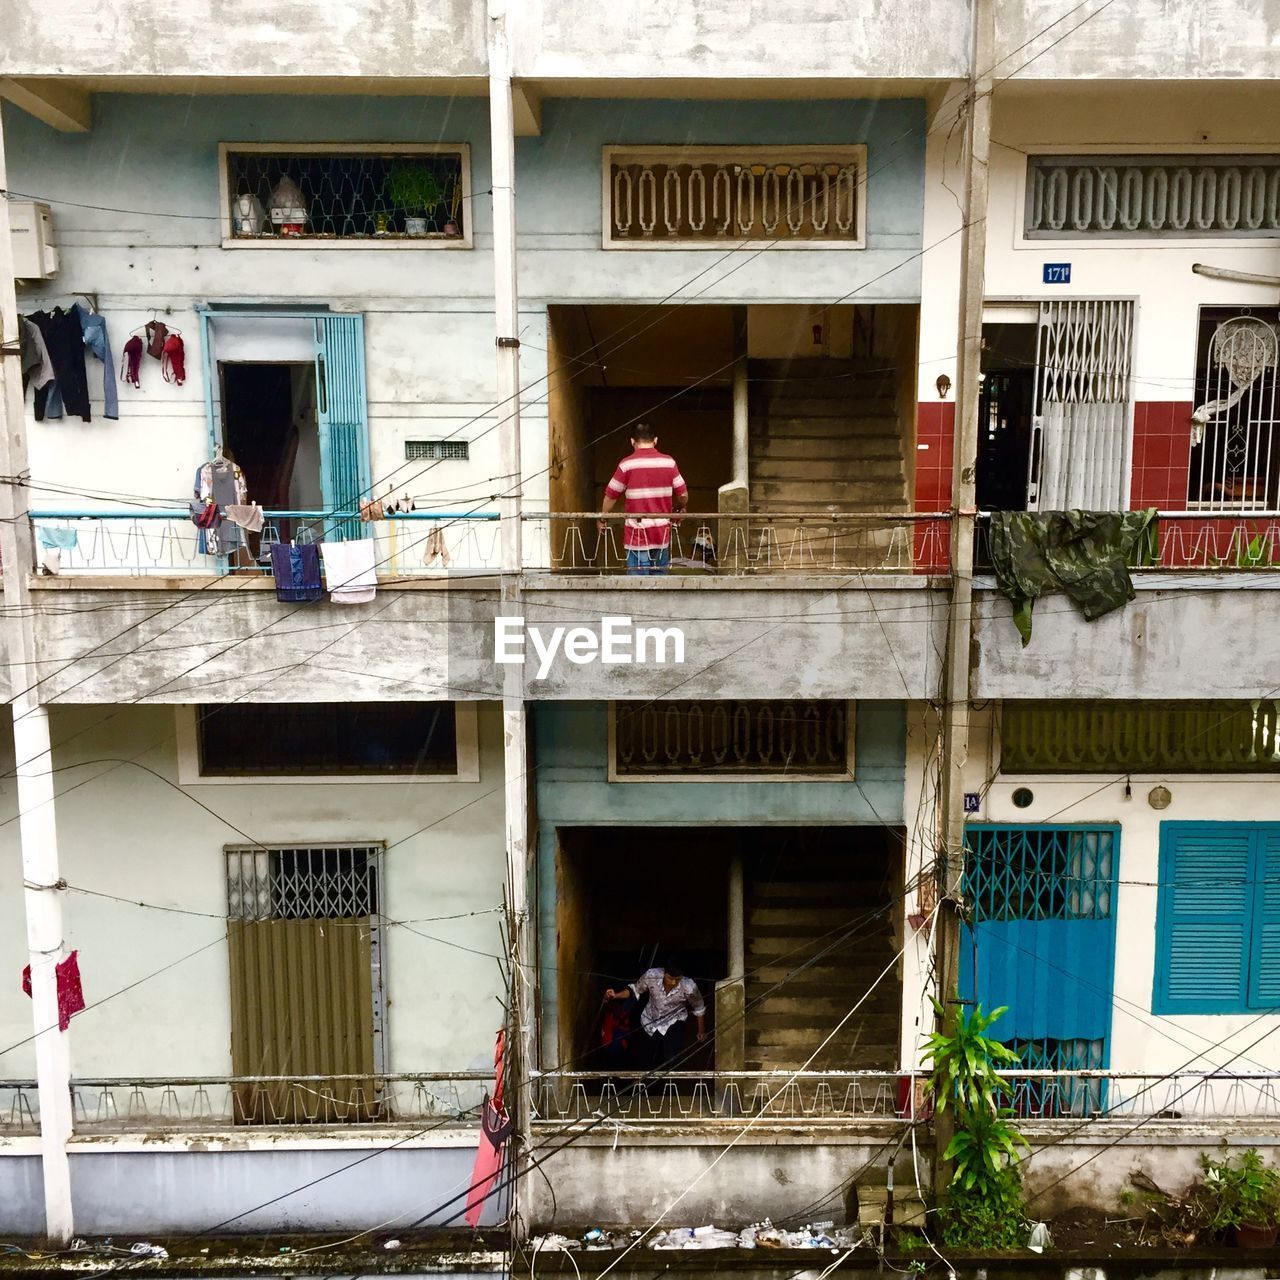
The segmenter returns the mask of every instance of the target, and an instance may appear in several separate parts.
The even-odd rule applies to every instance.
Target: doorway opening
[[[1036,362],[1037,327],[1035,323],[985,323],[983,327],[981,367],[983,377],[979,403],[979,440],[976,483],[978,508],[983,511],[1026,511],[1031,464]]]
[[[225,362],[220,363],[223,448],[243,470],[249,499],[269,511],[322,511],[324,506],[321,475],[320,435],[316,407],[316,376],[314,362]],[[324,521],[288,517],[272,520],[272,527],[281,540],[293,540],[306,527],[305,540],[319,541]]]
[[[815,1070],[892,1069],[898,1059],[902,975],[893,964],[897,913],[891,908],[901,891],[902,834],[880,827],[707,827],[560,827],[556,844],[557,1062],[574,1071],[631,1071],[644,1066],[607,1050],[605,988],[620,988],[674,954],[698,985],[707,1007],[707,1041],[695,1044],[690,1020],[681,1071],[811,1069]],[[717,1016],[717,994],[738,985],[741,1014]],[[843,1020],[850,1007],[865,995],[855,1017]],[[741,956],[742,972],[731,974],[734,954]]]

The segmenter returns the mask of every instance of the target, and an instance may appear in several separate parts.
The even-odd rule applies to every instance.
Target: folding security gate
[[[965,895],[972,912],[961,950],[961,994],[985,1009],[1008,1008],[991,1032],[1016,1050],[1026,1068],[1064,1071],[1105,1068],[1108,1064],[1115,954],[1115,896],[1119,856],[1119,828],[1054,825],[1014,826],[981,824],[968,827]],[[1083,1083],[1066,1076],[1023,1087],[1015,1103],[1024,1113],[1054,1110],[1089,1115],[1105,1103],[1099,1083]]]
[[[1038,320],[1035,400],[1028,474],[1027,509],[1040,511],[1075,509],[1117,511],[1125,508],[1125,462],[1131,403],[1131,375],[1134,303],[1112,299],[1041,301]]]
[[[352,1122],[376,1118],[380,1103],[375,1075],[381,1070],[384,1014],[379,906],[381,845],[313,848],[229,848],[227,852],[232,1068],[236,1077],[290,1077],[236,1087],[235,1118],[238,1123],[277,1124]]]

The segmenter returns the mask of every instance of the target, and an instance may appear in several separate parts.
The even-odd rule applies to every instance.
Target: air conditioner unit
[[[18,280],[43,280],[56,276],[58,269],[58,254],[55,242],[52,214],[49,205],[33,201],[11,201],[9,205],[14,278]]]

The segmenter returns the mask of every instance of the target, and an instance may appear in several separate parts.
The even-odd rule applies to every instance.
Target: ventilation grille
[[[456,460],[467,460],[469,456],[469,442],[461,440],[407,440],[405,444],[405,457],[407,461],[429,460],[433,461]]]

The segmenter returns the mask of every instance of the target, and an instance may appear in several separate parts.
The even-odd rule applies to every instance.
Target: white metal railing
[[[446,1073],[227,1077],[127,1077],[72,1080],[73,1125],[77,1132],[187,1131],[234,1126],[267,1127],[321,1123],[339,1124],[451,1122],[467,1125],[478,1123],[482,1099],[493,1087],[493,1074],[481,1072]],[[39,1106],[35,1081],[0,1081],[0,1133],[29,1133],[39,1131]]]
[[[947,571],[950,518],[947,513],[850,514],[816,511],[730,515],[715,513],[685,513],[672,521],[669,537],[671,573],[708,577],[760,574],[870,573],[897,574]],[[625,514],[614,513],[604,519],[592,512],[526,513],[526,526],[547,528],[541,540],[550,546],[553,570],[582,574],[620,574],[626,569]]]
[[[1087,156],[1029,156],[1024,230],[1027,238],[1118,237],[1274,236],[1280,229],[1280,155],[1129,155],[1111,154]]]
[[[551,1072],[534,1076],[534,1119],[543,1124],[570,1124],[597,1118],[621,1126],[694,1123],[754,1118],[758,1121],[825,1123],[924,1120],[930,1117],[924,1074],[904,1071],[779,1072],[672,1072],[656,1076],[633,1072]],[[1085,1070],[1025,1070],[1003,1073],[1011,1088],[1010,1106],[1021,1123],[1065,1121],[1140,1120],[1150,1123],[1232,1119],[1274,1122],[1280,1120],[1280,1073],[1177,1072],[1165,1075]]]
[[[786,147],[638,148],[607,148],[604,170],[607,242],[611,247],[766,237],[777,242],[861,244],[862,238],[864,147],[837,147],[818,150]]]

